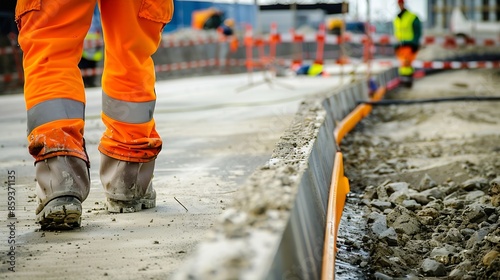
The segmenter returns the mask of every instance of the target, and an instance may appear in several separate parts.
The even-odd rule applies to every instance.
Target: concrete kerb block
[[[292,123],[276,145],[271,159],[252,174],[248,180],[237,192],[230,207],[224,211],[205,241],[200,242],[197,248],[174,275],[173,279],[280,279],[294,277],[298,279],[320,278],[327,203],[336,148],[333,132],[340,111],[343,119],[356,105],[355,96],[367,96],[367,83],[364,81],[306,99],[301,105]]]
[[[361,82],[357,82],[359,83],[352,84],[351,89],[351,93],[350,98],[351,96],[351,102],[349,105],[349,111],[350,111],[357,105],[358,97],[359,96],[363,94],[363,87]],[[367,81],[366,83],[362,82],[367,86]]]
[[[322,106],[325,108],[327,108],[327,112],[330,116],[326,119],[330,119],[333,121],[334,125],[341,120],[341,115],[338,111],[332,110],[333,107],[336,102],[339,102],[339,96],[337,95],[333,96],[331,97],[333,98],[326,99],[323,101]]]
[[[329,143],[335,143],[335,140],[333,136],[334,126],[332,118],[327,118],[324,124],[321,128],[320,134],[321,133],[325,135],[323,138],[324,143],[319,142],[316,144],[320,146],[321,151],[320,153],[322,160],[323,165],[322,166],[325,174],[328,174],[324,179],[330,183],[332,170],[327,166],[332,166],[334,161],[333,161],[336,150],[336,146],[334,144],[333,147],[334,149],[331,151],[325,149],[321,149],[323,147],[328,147],[332,144]],[[333,154],[330,157],[330,151]]]
[[[382,78],[380,82],[379,86],[386,86],[390,80],[390,71],[386,71],[388,72],[385,72],[381,75],[380,75]]]
[[[328,156],[335,157],[329,146],[318,147],[314,147],[311,152],[310,157],[308,161],[309,165],[306,172],[311,176],[311,185],[304,185],[305,188],[310,192],[315,194],[314,199],[311,204],[315,207],[318,207],[324,211],[326,211],[327,207],[327,200],[328,196],[323,195],[328,193],[328,187],[325,187],[330,185],[331,171],[325,173],[324,162],[322,159],[321,153],[327,154]],[[325,143],[320,143],[316,142],[317,146],[321,146]],[[324,219],[324,214],[322,215]]]
[[[334,108],[336,107],[336,109],[341,111],[342,112],[342,116],[341,119],[342,119],[352,110],[349,110],[349,90],[348,88],[343,91],[344,93],[345,94],[340,94],[341,98],[341,103],[336,106],[334,106]]]
[[[369,96],[369,91],[368,84],[366,84],[366,86],[361,85],[363,84],[359,84],[358,95],[358,100],[356,100],[356,103],[359,99],[368,98]]]

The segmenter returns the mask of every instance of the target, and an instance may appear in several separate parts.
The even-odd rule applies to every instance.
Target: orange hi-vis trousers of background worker
[[[156,94],[154,89],[155,79],[154,65],[151,56],[158,48],[163,27],[171,19],[173,12],[173,0],[128,0],[124,1],[102,0],[18,0],[16,11],[16,20],[20,31],[19,42],[24,54],[25,87],[24,91],[28,116],[28,137],[30,154],[38,161],[62,155],[79,157],[89,163],[84,141],[85,94],[81,73],[78,66],[83,50],[83,43],[91,22],[94,8],[98,1],[101,14],[105,48],[104,71],[102,79],[102,119],[106,127],[99,146],[99,151],[112,158],[132,162],[147,162],[155,159],[161,148],[162,142],[155,128],[155,123],[152,116],[155,106]],[[129,19],[139,17],[138,21]]]
[[[404,76],[412,76],[414,72],[414,69],[412,65],[413,61],[415,60],[417,56],[417,52],[414,52],[411,46],[401,46],[396,49],[396,56],[400,63],[399,70],[399,75]]]

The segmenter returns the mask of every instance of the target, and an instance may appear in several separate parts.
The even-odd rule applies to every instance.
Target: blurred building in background
[[[235,0],[231,3],[230,0],[215,0],[211,1],[195,0],[174,0],[175,11],[171,22],[165,28],[166,33],[185,28],[202,29],[212,29],[211,27],[217,28],[225,19],[232,19],[235,23],[235,29],[244,29],[243,27],[249,25],[258,32],[268,32],[271,23],[276,23],[279,32],[287,32],[292,28],[299,28],[303,26],[308,26],[312,28],[317,28],[330,15],[341,14],[344,7],[346,13],[349,6],[347,2],[342,4],[343,0],[328,0],[313,2],[315,1],[305,1],[308,3],[300,3],[296,2],[288,4],[281,4],[276,1],[261,1],[262,3],[256,0]]]
[[[431,28],[444,30],[449,28],[452,14],[455,7],[459,7],[460,9],[468,20],[479,22],[498,22],[500,25],[500,0],[427,0],[428,4],[427,19],[427,27]]]
[[[333,15],[339,15],[344,12],[347,13],[349,8],[349,4],[335,3],[323,3],[299,4],[295,3],[287,4],[282,4],[277,3],[273,4],[265,4],[259,5],[259,12],[258,16],[259,22],[258,30],[264,32],[269,29],[270,23],[277,23],[277,32],[289,32],[291,28],[296,29],[307,27],[317,30],[319,25],[326,23],[328,18]]]
[[[197,25],[201,22],[193,22],[193,17],[207,12],[218,11],[213,16],[207,17],[208,22],[205,26],[214,26],[214,29],[218,28],[216,23],[222,23],[226,18],[230,18],[234,20],[237,28],[241,28],[243,26],[248,24],[254,27],[256,26],[257,11],[258,9],[255,4],[244,3],[240,3],[236,0],[232,3],[227,1],[219,2],[216,0],[210,1],[174,0],[175,11],[171,22],[167,24],[164,30],[166,33],[185,28],[193,28],[198,29],[198,27],[193,25]],[[203,27],[206,23],[201,23]]]

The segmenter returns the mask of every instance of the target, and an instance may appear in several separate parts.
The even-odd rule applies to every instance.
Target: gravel
[[[349,269],[342,265],[338,270],[337,279],[352,279],[353,272],[361,274],[355,279],[500,279],[500,115],[499,104],[494,102],[455,102],[401,106],[375,107],[371,115],[360,123],[344,140],[341,145],[345,158],[345,174],[350,179],[351,189],[344,213],[349,213],[349,217],[343,217],[339,238],[339,263],[350,263]],[[436,74],[416,83],[412,90],[399,90],[389,94],[388,98],[407,99],[472,95],[479,96],[500,95],[496,90],[500,82],[500,73],[493,71],[476,70]],[[358,230],[355,219],[365,229],[361,235]],[[359,242],[363,245],[357,248],[351,245]],[[355,208],[359,213],[352,214]]]

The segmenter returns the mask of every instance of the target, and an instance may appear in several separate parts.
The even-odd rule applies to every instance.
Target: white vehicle
[[[450,23],[450,29],[452,33],[456,36],[470,37],[481,36],[500,36],[500,22],[486,22],[472,21],[468,20],[459,8],[455,7],[452,12]]]

